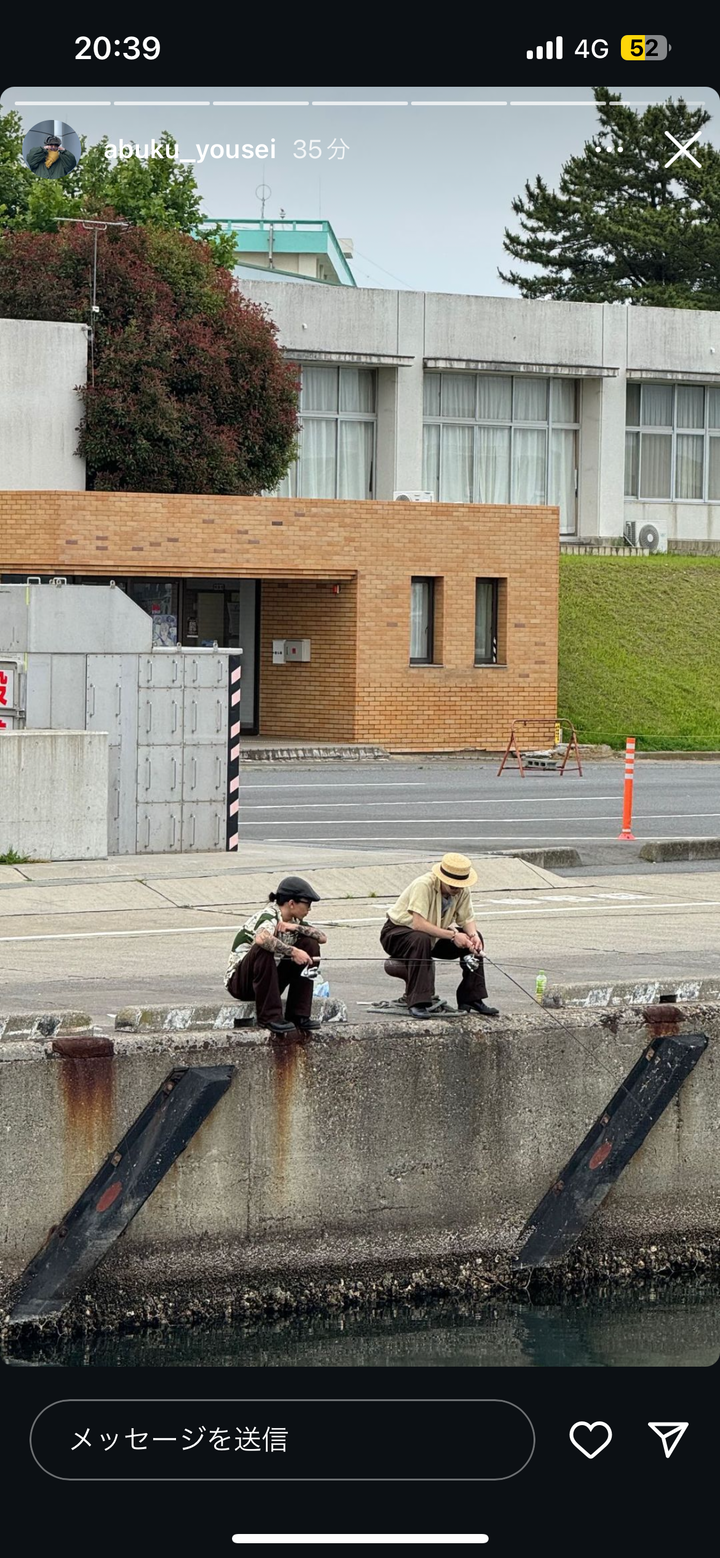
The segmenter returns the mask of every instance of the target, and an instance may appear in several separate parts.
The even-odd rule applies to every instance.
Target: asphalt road
[[[242,842],[287,844],[289,855],[312,844],[343,844],[353,849],[389,847],[442,853],[451,848],[468,853],[547,845],[569,845],[580,849],[584,863],[619,868],[638,853],[616,839],[622,827],[624,762],[606,761],[586,765],[582,778],[569,770],[563,775],[540,773],[521,775],[506,770],[498,779],[496,762],[427,758],[365,764],[327,761],[273,767],[247,763],[241,778],[240,836]],[[638,840],[720,836],[720,763],[642,760],[636,764],[633,831]]]

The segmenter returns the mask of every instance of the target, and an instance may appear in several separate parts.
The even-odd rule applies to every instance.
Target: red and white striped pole
[[[622,830],[619,836],[619,840],[633,840],[634,836],[631,829],[633,801],[634,770],[636,738],[626,737],[624,790],[623,805],[623,821]]]
[[[240,654],[229,656],[228,673],[229,711],[228,728],[227,785],[227,809],[226,848],[229,852],[238,850],[239,842],[239,784],[240,762],[240,731],[241,673]]]

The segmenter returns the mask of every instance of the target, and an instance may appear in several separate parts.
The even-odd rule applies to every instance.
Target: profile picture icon
[[[22,149],[23,159],[35,176],[45,179],[61,179],[72,172],[80,160],[81,146],[79,137],[71,126],[61,121],[46,120],[34,125],[25,136]]]

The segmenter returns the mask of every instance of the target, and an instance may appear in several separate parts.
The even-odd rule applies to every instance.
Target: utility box
[[[3,683],[0,675],[0,731],[14,728],[106,732],[108,740],[108,853],[115,854],[204,851],[229,848],[229,813],[237,814],[237,777],[230,806],[228,774],[231,664],[234,700],[239,695],[239,650],[154,646],[152,618],[115,587],[62,584],[0,585],[0,672],[4,666],[8,721],[3,725]],[[235,737],[231,754],[235,777],[239,761],[239,739]],[[237,839],[237,822],[233,821],[232,836]]]
[[[305,639],[285,640],[285,662],[289,663],[293,662],[304,663],[310,662],[311,656],[311,640]]]

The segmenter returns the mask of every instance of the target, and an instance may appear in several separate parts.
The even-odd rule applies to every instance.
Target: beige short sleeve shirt
[[[388,912],[391,922],[403,926],[412,926],[412,915],[416,912],[432,924],[445,929],[454,923],[461,926],[474,919],[474,909],[469,889],[463,889],[452,898],[447,908],[443,910],[442,897],[442,884],[433,872],[428,872],[412,881]]]

